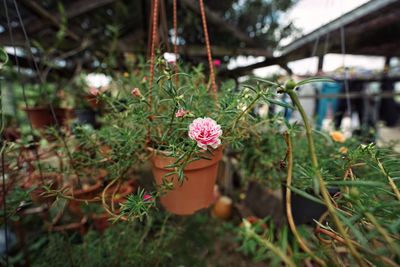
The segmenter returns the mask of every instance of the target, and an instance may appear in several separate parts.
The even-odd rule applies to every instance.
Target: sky
[[[299,2],[289,10],[287,15],[288,19],[292,20],[295,26],[301,30],[304,35],[314,30],[336,18],[369,1],[367,0],[299,0]],[[367,69],[379,69],[383,68],[384,62],[384,57],[369,57],[348,55],[344,56],[336,54],[329,54],[325,56],[324,65],[324,71],[332,71],[344,65],[348,67],[363,67]],[[306,74],[315,74],[317,67],[317,58],[311,58],[292,62],[288,64],[295,74],[301,75]],[[257,62],[262,60],[262,58],[240,57],[236,60],[231,62],[227,68],[234,68],[237,66],[243,66]],[[266,76],[281,70],[277,66],[255,69],[254,74],[261,76]],[[286,44],[291,40],[285,40]]]

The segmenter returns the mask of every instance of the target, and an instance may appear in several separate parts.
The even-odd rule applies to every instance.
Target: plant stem
[[[383,165],[380,161],[375,155],[374,158],[376,162],[377,162],[378,166],[384,175],[387,177],[389,184],[391,187],[396,196],[397,199],[400,200],[400,194],[399,190],[393,180],[390,176],[385,169]]]
[[[288,158],[288,165],[286,185],[286,211],[288,223],[291,230],[302,250],[309,254],[318,264],[322,266],[326,266],[326,262],[314,254],[301,237],[298,232],[295,224],[293,218],[291,206],[291,192],[290,188],[292,180],[293,166],[293,157],[292,142],[291,137],[286,131],[285,136],[285,140],[287,144],[288,148],[287,152]]]
[[[365,215],[368,218],[385,240],[392,251],[393,252],[397,255],[400,255],[400,250],[398,246],[397,246],[395,242],[390,236],[386,229],[381,226],[378,222],[373,214],[369,212],[366,212]]]
[[[235,127],[237,123],[243,115],[247,113],[261,97],[262,95],[263,94],[259,93],[257,95],[249,105],[235,120],[232,126],[232,129],[235,128]]]
[[[311,158],[312,166],[314,170],[319,181],[320,190],[324,201],[327,207],[328,211],[332,218],[339,232],[342,236],[344,240],[347,247],[354,258],[360,266],[367,266],[355,248],[349,237],[346,232],[344,227],[336,214],[336,210],[333,204],[323,178],[320,171],[319,167],[313,139],[311,126],[307,116],[301,104],[297,95],[294,90],[285,90],[289,95],[294,104],[298,109],[302,118],[305,127],[309,150]]]
[[[248,236],[253,238],[259,243],[263,245],[269,249],[275,254],[288,266],[292,267],[296,267],[296,264],[278,247],[277,247],[271,242],[267,239],[266,238],[262,238],[258,235],[251,229],[249,229],[246,231]]]

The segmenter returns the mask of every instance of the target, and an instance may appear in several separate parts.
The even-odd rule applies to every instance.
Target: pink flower
[[[219,67],[221,66],[221,60],[217,59],[216,58],[213,62],[214,66],[218,68]]]
[[[132,96],[137,97],[141,97],[142,95],[139,89],[140,88],[134,88],[133,90],[132,88],[131,94]]]
[[[153,197],[149,194],[145,194],[143,197],[144,201],[152,201],[153,199]]]
[[[100,89],[99,91],[96,87],[91,87],[89,91],[91,95],[96,96],[100,93]]]
[[[184,117],[187,113],[188,115],[188,112],[181,108],[175,113],[175,117],[178,118]]]
[[[221,126],[216,123],[213,119],[206,117],[202,118],[198,118],[193,121],[189,126],[189,130],[188,134],[191,139],[196,141],[198,146],[204,150],[206,150],[208,145],[215,149],[221,144],[221,140],[219,138],[222,134]]]

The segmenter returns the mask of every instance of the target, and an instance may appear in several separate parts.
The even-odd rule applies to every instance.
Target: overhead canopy
[[[264,67],[277,64],[284,66],[288,62],[314,56],[320,56],[329,53],[343,53],[357,55],[385,56],[389,57],[394,56],[400,56],[400,0],[371,0],[366,3],[336,19],[305,35],[282,48],[280,57],[267,57],[264,61],[248,66],[242,67],[226,72],[226,74],[234,76],[244,75],[256,68]]]
[[[117,52],[114,60],[121,60],[122,55],[126,52],[145,55],[148,50],[149,22],[151,18],[152,0],[61,0],[57,1],[47,0],[5,0],[6,6],[1,3],[0,14],[0,45],[20,47],[23,51],[20,55],[19,63],[29,68],[32,64],[27,47],[22,25],[24,25],[31,45],[40,49],[32,50],[38,62],[50,59],[56,59],[59,64],[58,69],[62,71],[73,72],[79,62],[83,68],[92,69],[97,67],[107,59],[112,49]],[[292,25],[283,26],[278,22],[279,14],[286,10],[293,4],[295,0],[257,1],[244,2],[233,0],[204,0],[209,32],[211,37],[212,51],[214,56],[222,58],[240,55],[249,55],[271,57],[277,41],[267,39],[276,36],[282,36],[289,34]],[[206,55],[206,50],[203,43],[204,35],[202,31],[199,4],[199,0],[178,0],[178,42],[180,55],[192,59],[197,57],[202,61]],[[172,0],[159,0],[159,28],[158,37],[165,52],[172,44]],[[7,22],[7,14],[10,19],[14,40],[9,37],[9,26]],[[10,53],[10,59],[15,62],[15,56]],[[46,57],[46,51],[52,53],[51,57]],[[270,43],[270,47],[265,47],[264,42]],[[283,31],[279,27],[286,27]],[[63,40],[59,42],[56,37]]]

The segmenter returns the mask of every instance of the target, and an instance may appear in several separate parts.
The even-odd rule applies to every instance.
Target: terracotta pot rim
[[[71,184],[71,186],[73,191],[73,195],[75,196],[82,195],[95,192],[97,190],[100,188],[101,188],[102,184],[100,181],[96,181],[96,183],[92,185],[91,185],[85,189],[84,188],[75,190]]]
[[[42,185],[42,181],[43,182],[48,185],[47,181],[51,181],[54,183],[61,183],[61,174],[60,174],[56,172],[43,172],[41,177],[40,173],[34,173],[28,178],[28,182],[24,183],[27,184],[30,186],[37,185]]]
[[[161,151],[147,146],[147,150],[152,154],[151,160],[154,168],[172,170],[172,168],[166,168],[166,166],[175,162],[175,157],[169,156],[172,153],[167,151]],[[202,159],[197,160],[190,163],[188,165],[184,170],[188,171],[193,170],[203,169],[216,164],[222,159],[223,153],[223,147],[221,146],[216,149],[212,150],[213,154],[210,160]]]

